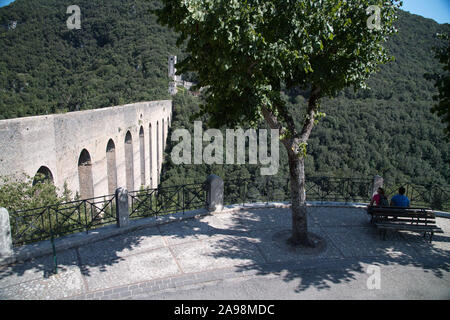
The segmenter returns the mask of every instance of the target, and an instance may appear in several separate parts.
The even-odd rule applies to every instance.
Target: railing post
[[[375,175],[373,179],[373,183],[371,199],[377,193],[377,189],[381,187],[383,187],[383,178],[380,176],[379,175]]]
[[[13,252],[12,240],[10,222],[9,215],[8,211],[4,208],[0,208],[0,260],[8,258],[12,256]]]
[[[222,179],[216,175],[212,174],[208,176],[206,182],[207,204],[206,203],[208,211],[220,211],[223,209],[224,189],[224,183]]]
[[[128,190],[121,187],[116,189],[115,193],[116,203],[116,215],[117,227],[124,227],[128,225],[129,221],[129,207]]]

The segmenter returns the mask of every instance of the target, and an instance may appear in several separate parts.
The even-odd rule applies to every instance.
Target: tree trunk
[[[305,187],[304,157],[298,157],[298,155],[288,152],[289,167],[291,187],[290,186],[291,198],[292,222],[292,237],[288,240],[292,243],[290,244],[308,247],[312,247],[313,243],[308,236],[307,219],[306,194]]]
[[[291,244],[298,246],[309,247],[314,247],[314,243],[308,235],[307,220],[306,193],[305,188],[305,172],[304,165],[306,150],[303,150],[309,137],[313,127],[321,91],[319,87],[313,86],[311,90],[311,94],[308,101],[308,108],[301,132],[297,134],[293,118],[283,106],[277,108],[282,117],[287,124],[289,130],[286,130],[274,114],[264,106],[262,106],[262,113],[265,119],[271,128],[280,130],[280,135],[287,135],[281,140],[287,150],[288,157],[291,187],[290,189],[291,195],[292,225],[292,235],[289,240]]]

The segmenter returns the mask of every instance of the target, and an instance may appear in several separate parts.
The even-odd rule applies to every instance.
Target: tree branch
[[[308,107],[305,121],[300,134],[300,140],[305,143],[308,139],[311,133],[313,126],[314,126],[315,114],[317,110],[318,105],[318,101],[320,97],[320,91],[321,91],[319,87],[313,87],[312,91],[311,89],[311,94],[308,101]]]
[[[280,136],[284,136],[280,141],[282,142],[286,149],[288,153],[292,153],[297,154],[298,152],[298,135],[295,130],[295,126],[292,117],[288,114],[286,110],[284,110],[289,123],[288,126],[289,131],[284,127],[273,113],[269,109],[262,105],[262,113],[266,121],[271,129],[278,129]]]

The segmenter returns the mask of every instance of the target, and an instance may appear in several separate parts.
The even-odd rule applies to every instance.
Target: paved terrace
[[[450,219],[437,217],[437,223],[446,233],[435,235],[432,245],[425,241],[420,234],[405,232],[390,232],[384,242],[369,221],[369,217],[363,208],[335,207],[308,207],[310,231],[326,239],[326,249],[318,254],[305,254],[290,250],[279,243],[274,236],[290,229],[290,209],[283,205],[273,208],[236,208],[213,214],[202,212],[194,217],[173,222],[146,227],[99,241],[58,252],[58,274],[52,274],[53,259],[52,255],[39,257],[26,262],[0,267],[0,299],[286,299],[450,299]],[[367,272],[370,265],[379,266],[381,280],[381,289],[368,289],[367,282],[372,274]]]

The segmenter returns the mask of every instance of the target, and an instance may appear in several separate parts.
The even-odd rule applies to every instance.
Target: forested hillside
[[[67,0],[17,0],[11,5],[0,9],[0,25],[6,26],[11,21],[17,21],[17,27],[13,29],[0,28],[0,119],[42,114],[98,108],[140,101],[171,98],[168,94],[167,60],[169,54],[180,55],[180,50],[175,46],[176,38],[174,33],[156,23],[156,17],[148,12],[157,5],[157,1],[131,0],[80,0],[75,2],[81,8],[81,30],[68,30],[66,22],[70,15],[66,13],[67,7],[75,3]]]
[[[156,18],[148,11],[160,5],[156,0],[110,0],[106,1],[80,0],[75,2],[81,9],[81,30],[68,30],[66,9],[74,1],[62,0],[17,0],[10,6],[0,9],[0,25],[6,26],[12,21],[18,21],[15,30],[0,26],[0,119],[10,118],[104,107],[145,100],[168,99],[167,59],[169,54],[176,54],[182,60],[184,51],[176,46],[176,34],[157,24]],[[432,82],[425,80],[423,74],[438,71],[441,67],[433,57],[432,47],[439,43],[434,36],[437,32],[449,31],[449,27],[421,17],[401,12],[397,26],[400,32],[386,45],[396,60],[384,66],[369,82],[370,90],[355,92],[349,88],[334,99],[322,101],[322,109],[327,115],[314,129],[308,145],[307,175],[323,175],[368,177],[379,174],[391,180],[406,180],[423,184],[433,182],[449,185],[450,144],[444,140],[443,125],[437,117],[429,112],[436,92]],[[239,166],[175,165],[170,162],[170,149],[173,144],[169,141],[162,178],[163,184],[178,184],[191,181],[201,181],[212,172],[228,178],[253,178],[260,173],[254,165]],[[193,124],[189,117],[198,108],[199,98],[180,94],[174,98],[174,113],[172,130],[179,127],[192,128]],[[286,92],[286,98],[301,116],[306,103],[301,91]],[[286,177],[287,164],[284,148],[280,146],[280,162],[279,179]]]

